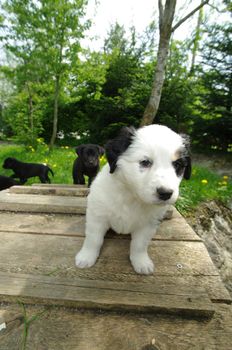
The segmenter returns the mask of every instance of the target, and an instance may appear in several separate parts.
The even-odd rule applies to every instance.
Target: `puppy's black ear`
[[[78,156],[81,156],[82,154],[83,148],[84,150],[85,145],[82,144],[78,146],[75,148],[75,150]]]
[[[183,179],[189,180],[191,176],[191,172],[192,168],[191,164],[191,160],[190,156],[186,156],[188,157],[185,157],[187,164],[185,167],[184,173],[183,177],[185,178]]]
[[[190,148],[190,137],[188,135],[184,134],[180,134],[182,138],[184,147],[184,156],[186,163],[186,164],[183,176],[185,178],[183,179],[189,180],[191,176],[192,167],[191,165]]]
[[[103,156],[104,152],[105,154],[105,149],[102,147],[98,145],[97,144],[97,149],[100,157]]]
[[[114,172],[117,166],[117,161],[119,156],[124,152],[125,152],[132,142],[136,131],[134,127],[124,127],[120,132],[118,136],[115,139],[108,141],[105,147],[106,157],[108,161],[110,168],[110,173]]]

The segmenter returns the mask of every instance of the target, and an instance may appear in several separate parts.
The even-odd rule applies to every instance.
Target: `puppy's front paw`
[[[75,263],[77,267],[82,268],[86,268],[90,267],[94,265],[97,259],[98,255],[92,251],[86,250],[81,249],[79,253],[78,252],[75,258]]]
[[[135,271],[139,274],[143,274],[148,275],[153,273],[154,269],[154,265],[152,261],[147,254],[142,254],[144,255],[138,255],[131,257],[130,257],[132,265]]]

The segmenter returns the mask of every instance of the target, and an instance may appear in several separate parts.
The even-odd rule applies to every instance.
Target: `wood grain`
[[[192,290],[187,289],[181,293],[176,294],[167,287],[160,290],[158,283],[155,288],[145,290],[135,284],[129,286],[125,283],[108,283],[105,281],[78,281],[60,280],[53,277],[46,277],[16,274],[2,274],[1,272],[0,277],[1,284],[0,291],[0,297],[2,301],[16,301],[19,296],[21,301],[28,303],[35,303],[87,308],[98,308],[106,310],[119,310],[141,312],[145,312],[175,314],[202,317],[212,317],[214,311],[214,307],[205,291],[198,288],[194,294]]]
[[[78,197],[69,197],[59,196],[45,195],[22,194],[18,194],[10,193],[5,191],[1,191],[0,196],[0,211],[30,212],[51,213],[57,213],[80,214],[85,214],[86,210],[86,198]]]
[[[202,241],[174,208],[171,219],[164,220],[149,247],[149,254],[155,264],[155,270],[153,274],[148,276],[139,275],[135,273],[129,260],[130,235],[118,235],[111,231],[107,233],[100,255],[95,265],[88,269],[76,269],[74,262],[75,253],[82,247],[84,237],[85,217],[87,188],[82,186],[49,185],[38,184],[31,186],[17,186],[0,193],[0,301],[16,303],[18,299],[26,303],[63,306],[121,312],[130,311],[157,314],[164,313],[170,315],[175,315],[193,317],[208,317],[213,318],[219,304],[231,303],[231,298],[221,281],[218,271],[213,264]]]
[[[85,225],[85,216],[81,215],[50,213],[28,213],[18,212],[17,215],[13,212],[7,211],[9,212],[1,212],[0,231],[24,233],[31,233],[53,235],[75,236],[84,237]],[[154,236],[153,240],[194,241],[202,241],[186,222],[183,218],[174,217],[172,220],[164,220],[161,224],[157,232]],[[130,235],[119,235],[111,231],[106,236],[106,238],[122,239],[126,239],[130,238]]]

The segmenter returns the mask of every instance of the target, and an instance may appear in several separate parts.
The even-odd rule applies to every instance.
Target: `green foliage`
[[[231,39],[232,31],[232,25],[229,23],[223,26],[219,25],[214,25],[207,29],[208,37],[204,45],[204,50],[202,50],[203,63],[203,70],[199,67],[198,92],[193,111],[193,122],[192,133],[197,145],[201,147],[204,143],[204,147],[228,151],[232,140],[232,120],[231,116],[232,108],[232,63],[231,59],[232,55],[232,43]]]
[[[104,52],[94,53],[87,51],[83,52],[85,58],[72,72],[72,79],[68,87],[69,95],[69,99],[64,100],[60,107],[59,124],[61,130],[63,130],[66,136],[70,137],[72,132],[77,132],[81,139],[79,142],[88,141],[104,144],[106,140],[115,135],[122,125],[138,125],[148,96],[149,92],[152,75],[152,68],[153,64],[143,62],[142,57],[146,50],[146,42],[140,45],[136,41],[135,34],[132,29],[130,40],[123,36],[124,31],[123,28],[116,24],[112,29],[106,41]],[[50,129],[47,123],[45,130]],[[148,83],[148,74],[150,78]]]
[[[7,119],[16,136],[21,140],[23,134],[30,133],[29,139],[36,139],[42,131],[41,125],[44,114],[50,119],[53,131],[52,135],[56,136],[59,104],[60,97],[69,78],[69,71],[78,63],[78,57],[77,55],[80,51],[80,40],[83,36],[83,31],[89,27],[89,21],[84,22],[81,20],[85,13],[85,9],[87,4],[87,0],[76,0],[72,1],[64,0],[30,1],[12,0],[8,0],[3,3],[3,8],[6,20],[3,26],[3,34],[2,39],[5,49],[13,55],[16,65],[11,69],[13,73],[12,77],[16,86],[16,91],[14,95],[17,99],[17,103],[21,102],[20,110],[17,115],[22,117],[22,123],[21,127],[12,125],[13,115]],[[49,91],[50,99],[54,105],[52,113],[49,112],[50,104],[46,108],[41,109],[41,99],[44,98],[43,103],[45,108],[47,99],[44,93],[44,86],[49,86]],[[29,109],[27,105],[26,93],[28,95]],[[30,124],[25,123],[26,119],[30,119]],[[23,99],[21,95],[22,91],[25,95]],[[9,108],[8,115],[12,111]],[[39,90],[41,93],[38,97]],[[28,138],[24,140],[26,142]]]
[[[82,20],[88,0],[36,1],[7,0],[3,2],[5,20],[1,25],[2,34],[1,39],[10,62],[1,67],[0,102],[2,109],[0,113],[0,127],[7,135],[36,148],[38,138],[42,136],[47,144],[51,138],[51,133],[62,132],[65,138],[55,141],[61,145],[74,145],[85,142],[104,144],[106,140],[114,136],[123,125],[139,125],[150,94],[156,62],[154,58],[154,40],[156,32],[156,23],[152,23],[141,36],[132,27],[128,36],[124,28],[117,23],[112,25],[105,39],[104,46],[100,51],[81,50],[80,41],[90,22]],[[198,27],[192,38],[181,42],[172,40],[166,70],[166,76],[159,109],[155,122],[164,124],[179,132],[190,133],[193,147],[231,151],[232,120],[231,115],[232,92],[231,39],[231,23],[225,23],[205,27],[205,34]],[[190,56],[198,53],[194,67],[190,67]],[[229,2],[224,1],[224,5],[229,6]]]
[[[108,139],[115,135],[122,126],[127,125],[131,125],[138,126],[149,94],[152,77],[152,69],[155,65],[148,62],[144,65],[143,58],[147,51],[147,44],[146,39],[138,45],[133,28],[130,40],[124,36],[124,29],[117,24],[112,27],[104,47],[105,51],[102,55],[101,63],[104,64],[105,69],[101,69],[102,75],[101,84],[98,88],[99,94],[96,99],[95,90],[96,84],[92,83],[92,79],[90,80],[91,84],[87,83],[87,91],[77,103],[78,108],[82,110],[86,130],[92,142],[97,142],[102,144]],[[97,74],[99,67],[94,69]]]
[[[180,197],[177,203],[177,208],[181,213],[185,214],[190,211],[197,207],[199,203],[210,200],[219,200],[227,204],[232,197],[232,183],[228,180],[228,176],[220,176],[210,171],[206,168],[197,166],[194,166],[191,179],[188,181],[182,181],[180,189]]]
[[[166,80],[165,81],[159,109],[156,121],[166,125],[178,131],[186,131],[191,120],[190,116],[191,112],[191,106],[194,92],[191,79],[188,79],[189,72],[188,71],[188,43],[184,44],[181,42],[171,41],[170,53],[167,64]]]
[[[43,110],[43,104],[39,95],[34,94],[33,98],[33,102],[36,106],[33,112],[33,120],[30,111],[30,107],[28,99],[28,93],[23,90],[22,91],[10,100],[10,106],[7,110],[4,117],[5,121],[10,125],[15,139],[22,142],[26,144],[36,145],[36,140],[38,136],[43,130],[42,124]]]

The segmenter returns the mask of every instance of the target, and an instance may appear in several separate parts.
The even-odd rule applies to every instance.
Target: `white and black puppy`
[[[106,146],[106,156],[109,164],[105,165],[92,184],[87,204],[85,241],[80,251],[76,256],[76,267],[85,268],[94,265],[98,257],[106,231],[111,228],[118,233],[127,234],[131,232],[130,259],[135,271],[141,274],[149,274],[153,272],[154,266],[152,261],[148,255],[147,249],[150,241],[154,235],[159,224],[171,204],[174,204],[178,197],[179,191],[179,185],[183,177],[189,180],[191,172],[191,163],[188,151],[188,139],[176,133],[167,127],[159,125],[150,125],[139,129],[127,128],[123,129],[118,137],[108,142]]]
[[[75,150],[78,156],[75,160],[73,164],[73,183],[76,184],[85,184],[85,180],[84,175],[88,176],[88,186],[89,188],[93,180],[96,176],[99,170],[100,166],[99,157],[101,157],[104,153],[105,152],[104,148],[96,144],[82,144],[75,148]]]

